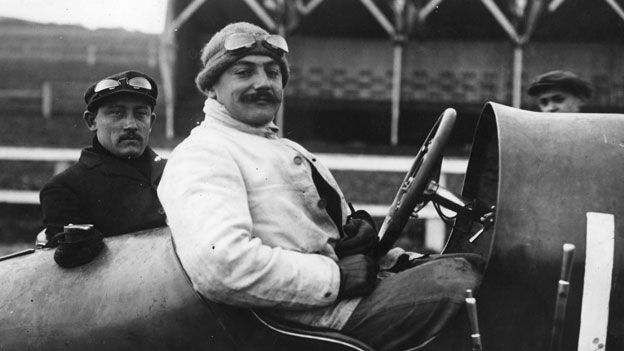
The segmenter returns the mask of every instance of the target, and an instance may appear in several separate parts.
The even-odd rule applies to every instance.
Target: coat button
[[[321,198],[317,203],[317,206],[322,209],[325,209],[327,205],[327,201],[325,199]]]
[[[165,213],[164,209],[163,208],[159,208],[157,212],[162,215],[166,214]]]
[[[301,165],[303,161],[301,157],[299,156],[295,156],[293,160],[296,165]]]

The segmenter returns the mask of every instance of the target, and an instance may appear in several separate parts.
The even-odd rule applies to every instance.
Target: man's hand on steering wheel
[[[339,240],[335,247],[335,251],[338,257],[341,258],[358,254],[370,254],[379,241],[375,223],[370,215],[365,211],[359,210],[354,212],[348,217],[343,229],[345,236]]]

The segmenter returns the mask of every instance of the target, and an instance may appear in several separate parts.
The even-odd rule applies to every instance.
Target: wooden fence
[[[52,86],[50,82],[46,81],[43,82],[40,90],[34,89],[0,89],[0,100],[5,99],[39,99],[41,103],[41,112],[43,117],[47,119],[51,118],[52,114]]]

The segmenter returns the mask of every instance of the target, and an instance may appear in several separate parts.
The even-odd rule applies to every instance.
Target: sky
[[[67,24],[80,24],[90,29],[105,28],[122,28],[133,31],[139,31],[149,33],[161,33],[164,28],[165,13],[167,0],[0,0],[0,17],[12,17],[37,22]]]

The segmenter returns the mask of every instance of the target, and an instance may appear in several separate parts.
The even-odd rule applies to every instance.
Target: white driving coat
[[[295,142],[277,137],[274,123],[257,129],[231,118],[224,106],[212,99],[207,99],[204,110],[206,114],[205,120],[172,152],[158,188],[158,194],[165,211],[181,262],[197,290],[211,300],[238,306],[264,308],[283,318],[305,324],[339,329],[343,326],[359,302],[359,298],[336,301],[340,285],[340,274],[334,249],[340,233],[325,209],[325,200],[320,198],[311,176],[311,164],[315,167],[328,184],[334,188],[341,198],[342,220],[344,224],[348,209],[342,193],[329,170],[310,153]]]

